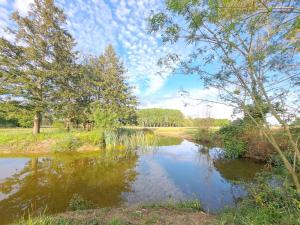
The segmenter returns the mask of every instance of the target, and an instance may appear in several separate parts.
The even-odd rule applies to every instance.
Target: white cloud
[[[157,65],[157,61],[168,53],[174,51],[178,53],[183,52],[187,52],[186,49],[181,49],[177,46],[162,46],[160,40],[160,36],[156,34],[150,35],[147,30],[147,24],[146,20],[149,15],[151,10],[157,10],[163,7],[163,2],[159,0],[55,0],[56,4],[63,8],[68,17],[67,28],[75,38],[79,52],[83,55],[99,55],[108,44],[112,44],[119,52],[128,70],[127,74],[132,85],[136,86],[136,90],[140,90],[139,92],[141,96],[146,97],[151,95],[162,89],[167,80],[170,75],[171,71],[165,68],[161,68]],[[29,4],[34,0],[14,0],[13,5],[14,9],[25,15],[29,9]],[[165,71],[160,76],[156,73],[161,70]]]
[[[33,3],[33,0],[15,0],[14,4],[13,5],[14,9],[20,11],[18,12],[22,15],[26,15],[30,8],[30,4]]]
[[[2,5],[7,4],[7,0],[0,0],[0,4],[4,4]]]

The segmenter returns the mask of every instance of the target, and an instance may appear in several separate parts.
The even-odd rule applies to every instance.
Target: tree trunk
[[[65,127],[68,133],[70,131],[71,127],[71,119],[67,118],[65,121]]]
[[[41,113],[39,112],[37,112],[34,117],[33,133],[35,136],[35,134],[39,134],[40,133],[40,129],[42,120]]]

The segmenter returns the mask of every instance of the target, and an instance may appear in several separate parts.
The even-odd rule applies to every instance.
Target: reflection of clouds
[[[31,159],[21,158],[2,158],[4,159],[0,159],[0,188],[1,188],[3,183],[5,182],[7,178],[11,177],[15,174],[22,170],[25,166],[30,160]],[[19,186],[18,185],[14,185],[10,191],[9,193],[3,193],[1,190],[0,195],[0,201],[1,201],[8,198],[10,196],[14,194],[18,191]],[[22,175],[23,178],[26,175]]]
[[[233,206],[237,199],[247,194],[242,186],[233,183],[227,174],[239,175],[239,179],[246,178],[248,170],[257,171],[257,167],[251,166],[250,162],[240,160],[225,161],[217,157],[222,150],[216,148],[202,151],[200,146],[188,141],[183,141],[180,145],[172,146],[162,146],[145,150],[139,149],[138,156],[126,157],[118,152],[111,151],[100,157],[64,157],[55,159],[47,158],[40,158],[37,165],[37,160],[23,159],[0,159],[0,217],[7,214],[3,210],[7,208],[4,204],[12,204],[14,208],[11,215],[16,214],[14,210],[20,211],[17,207],[23,207],[28,200],[39,198],[42,207],[47,203],[50,210],[62,206],[68,202],[74,191],[89,199],[99,206],[117,206],[122,203],[131,204],[160,201],[171,199],[179,200],[190,198],[199,198],[204,209],[211,211],[217,211],[226,205]],[[64,186],[56,185],[63,181]],[[16,194],[15,190],[21,191]]]
[[[144,202],[162,201],[169,199],[179,200],[185,198],[185,194],[181,190],[177,188],[173,181],[168,177],[168,175],[162,166],[155,161],[150,159],[147,159],[141,163],[137,170],[140,174],[132,185],[132,192],[124,194],[125,199],[128,204]]]
[[[172,198],[176,199],[173,195],[179,196],[177,199],[196,198],[200,200],[205,210],[214,212],[222,208],[226,205],[234,205],[237,199],[246,193],[241,186],[232,184],[230,181],[223,177],[214,165],[214,160],[219,159],[222,155],[222,150],[218,148],[209,149],[202,151],[201,146],[185,140],[180,145],[174,146],[160,146],[158,151],[151,155],[141,155],[142,159],[140,163],[139,171],[140,175],[137,182],[133,186],[135,191],[128,196],[132,197],[128,201],[129,203],[136,202],[164,200],[168,197],[168,193],[173,193]]]
[[[166,146],[160,147],[158,153],[157,151],[157,156],[159,157],[163,157],[167,159],[172,160],[183,162],[194,162],[196,157],[198,156],[198,152],[194,150],[197,150],[197,148],[195,144],[186,140],[184,140],[180,145],[172,146]]]
[[[4,159],[0,159],[0,183],[6,179],[6,178],[10,177],[14,174],[23,169],[25,166],[30,160],[31,159],[21,158],[2,158]]]

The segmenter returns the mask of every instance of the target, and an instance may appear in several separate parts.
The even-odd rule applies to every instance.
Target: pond
[[[109,207],[169,200],[199,199],[205,210],[209,212],[216,212],[227,206],[233,206],[246,194],[245,189],[238,181],[251,182],[256,173],[261,169],[263,165],[244,160],[226,160],[219,158],[221,151],[217,148],[209,150],[189,141],[170,138],[166,138],[159,142],[161,146],[129,153],[123,150],[110,150],[89,154],[69,154],[45,156],[30,158],[23,157],[5,158],[0,158],[0,224],[6,224],[12,221],[23,217],[28,214],[35,215],[39,213],[55,213],[67,211],[70,200],[77,193],[97,207]]]

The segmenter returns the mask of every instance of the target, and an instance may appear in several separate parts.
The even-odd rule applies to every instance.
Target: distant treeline
[[[185,118],[183,114],[180,110],[155,108],[148,109],[142,109],[137,112],[137,122],[139,126],[148,127],[178,127],[182,126],[193,127],[191,126],[198,127],[218,127],[226,125],[231,122],[227,119],[202,118]]]
[[[151,108],[149,109],[142,109],[137,112],[137,119],[138,125],[146,127],[174,127],[183,126],[184,124],[184,116],[180,110],[169,109]]]
[[[221,127],[229,124],[230,122],[231,121],[227,119],[223,119],[207,118],[189,118],[188,120],[187,118],[185,122],[187,126],[188,125],[189,125],[197,127]]]

